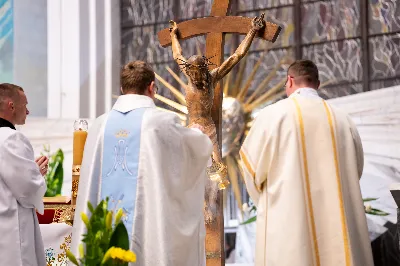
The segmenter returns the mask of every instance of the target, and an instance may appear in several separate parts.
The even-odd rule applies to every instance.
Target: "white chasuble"
[[[364,209],[359,183],[363,166],[363,153],[360,139],[355,126],[347,115],[332,107],[309,89],[300,89],[289,98],[267,107],[259,113],[241,149],[242,166],[248,191],[257,206],[256,266],[372,266],[373,262]]]
[[[85,148],[80,178],[71,249],[74,254],[78,255],[78,247],[86,228],[80,218],[80,212],[90,215],[87,205],[88,200],[95,206],[103,199],[109,197],[109,209],[114,210],[122,208],[124,212],[123,220],[130,237],[130,247],[137,255],[135,266],[187,266],[205,266],[205,230],[203,212],[203,206],[207,164],[212,152],[212,144],[207,136],[197,131],[183,127],[176,115],[157,110],[152,99],[146,96],[132,95],[121,95],[110,112],[98,118],[90,129]]]
[[[43,244],[35,207],[39,213],[43,214],[44,210],[43,200],[42,199],[46,191],[46,186],[44,178],[40,173],[38,165],[34,162],[34,154],[33,149],[28,139],[21,133],[9,127],[2,127],[0,126],[0,265],[9,266],[45,266],[46,264]]]

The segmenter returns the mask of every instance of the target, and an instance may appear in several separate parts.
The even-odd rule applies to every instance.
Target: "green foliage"
[[[110,242],[110,246],[119,247],[120,247],[123,249],[128,250],[129,248],[129,239],[127,238],[121,237],[119,236],[124,235],[128,236],[128,233],[126,228],[122,222],[120,222],[115,228],[113,235],[111,237]]]
[[[243,225],[244,225],[252,223],[256,221],[257,220],[257,216],[254,216],[250,218],[249,219],[242,223],[240,224]]]
[[[50,152],[50,146],[44,146],[44,152],[41,154],[49,158],[49,166],[48,171],[45,177],[46,182],[47,186],[47,190],[44,197],[52,197],[61,195],[61,193],[63,182],[63,167],[64,155],[62,150],[58,149],[56,153],[52,154]]]
[[[108,199],[101,201],[95,209],[88,201],[88,208],[91,213],[90,219],[82,212],[81,217],[87,228],[87,233],[83,235],[83,239],[82,241],[86,247],[86,253],[80,255],[80,265],[124,265],[128,265],[128,263],[124,261],[112,258],[116,253],[110,252],[110,248],[121,248],[119,255],[122,252],[129,252],[129,240],[128,233],[125,226],[121,220],[118,214],[114,217],[113,212],[108,210]],[[74,255],[68,253],[68,257],[72,262],[77,261]],[[104,262],[103,260],[109,250],[107,258]],[[122,214],[122,210],[117,212]]]

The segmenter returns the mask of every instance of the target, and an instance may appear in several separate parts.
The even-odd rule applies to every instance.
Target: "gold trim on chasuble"
[[[306,148],[304,123],[300,107],[296,99],[292,97],[292,99],[295,104],[300,130],[301,140],[302,151],[303,163],[303,168],[304,168],[306,188],[307,200],[309,208],[309,214],[311,221],[311,231],[313,240],[313,244],[315,252],[316,266],[320,266],[320,259],[318,246],[316,232],[315,220],[314,216],[310,185],[308,165]]]
[[[345,215],[344,204],[342,192],[342,187],[339,169],[338,153],[335,135],[333,122],[333,118],[330,110],[326,102],[323,101],[329,124],[332,142],[332,146],[334,154],[335,167],[338,190],[338,196],[339,200],[341,217],[342,231],[344,246],[346,266],[351,265],[351,259],[349,246],[349,242],[347,226]]]
[[[242,149],[244,148],[242,148],[239,153],[242,159],[243,163],[245,167],[251,175],[253,180],[253,182],[258,192],[261,193],[262,191],[262,185],[260,186],[259,187],[256,183],[255,176],[255,172],[252,167],[246,155]]]

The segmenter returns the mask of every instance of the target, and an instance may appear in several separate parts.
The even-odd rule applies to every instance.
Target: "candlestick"
[[[83,157],[84,149],[85,144],[87,136],[88,124],[86,120],[77,120],[74,122],[73,145],[73,155],[72,178],[72,183],[71,204],[75,206],[78,192],[81,165]]]

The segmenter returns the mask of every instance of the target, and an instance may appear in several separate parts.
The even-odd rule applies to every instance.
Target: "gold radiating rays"
[[[244,134],[247,134],[252,124],[253,117],[250,115],[254,110],[270,102],[273,102],[284,96],[285,93],[283,88],[286,81],[286,77],[281,79],[278,83],[269,89],[271,81],[276,79],[278,71],[285,65],[290,64],[290,55],[285,56],[272,71],[268,73],[264,79],[259,83],[255,90],[249,91],[250,87],[255,86],[254,82],[256,74],[265,59],[267,51],[262,53],[260,57],[254,65],[249,75],[245,77],[246,64],[248,61],[248,56],[242,59],[235,74],[232,70],[225,78],[223,90],[225,97],[231,97],[236,99],[241,105],[245,113],[245,127]],[[242,201],[240,184],[243,180],[240,167],[240,160],[238,155],[238,151],[235,150],[228,154],[224,159],[228,169],[228,175],[232,186],[232,190],[236,199],[239,209],[243,212],[242,207],[243,203]],[[176,102],[156,94],[156,98],[168,106],[172,107],[173,111],[161,108],[167,111],[176,113],[180,118],[187,115],[186,101],[184,101],[184,96],[179,89],[174,86],[158,75],[156,75],[157,80],[167,88],[176,99]],[[167,71],[177,82],[181,87],[187,87],[186,83],[170,68],[166,67]],[[196,46],[198,54],[202,54],[198,45]],[[181,121],[187,123],[187,119]]]

